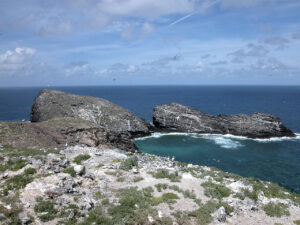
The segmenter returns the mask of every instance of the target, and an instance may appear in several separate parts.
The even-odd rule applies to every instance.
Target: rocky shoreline
[[[215,168],[181,163],[173,159],[140,153],[132,139],[141,135],[148,135],[155,130],[168,131],[193,132],[200,133],[208,130],[199,129],[199,124],[207,123],[203,127],[215,127],[216,130],[208,129],[214,133],[220,128],[220,134],[226,128],[232,133],[244,131],[243,127],[250,126],[248,133],[239,133],[240,135],[260,138],[272,136],[294,136],[292,132],[283,126],[278,118],[271,115],[259,114],[250,116],[242,115],[213,117],[177,104],[169,104],[156,107],[154,114],[155,128],[129,111],[102,99],[72,95],[57,91],[43,90],[35,100],[31,115],[31,123],[21,122],[0,122],[0,224],[83,224],[101,224],[105,225],[126,224],[164,224],[168,225],[207,224],[300,224],[300,195],[289,191],[275,184],[224,172]]]

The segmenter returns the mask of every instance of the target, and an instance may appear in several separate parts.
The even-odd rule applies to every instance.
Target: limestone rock
[[[75,174],[82,175],[85,173],[85,166],[81,165],[75,165],[74,167],[74,171],[77,173]]]
[[[217,219],[218,221],[223,223],[226,222],[226,214],[225,209],[223,206],[219,208],[216,213]]]
[[[119,134],[129,133],[134,135],[139,134],[148,134],[150,125],[145,121],[143,119],[139,118],[129,111],[119,106],[104,99],[92,97],[69,94],[55,90],[41,90],[33,103],[31,114],[31,122],[39,122],[51,119],[65,117],[74,117],[89,121],[102,126],[109,130]]]
[[[170,103],[161,105],[155,107],[153,115],[153,122],[156,128],[165,131],[172,131],[194,133],[228,134],[230,134],[252,138],[263,138],[289,136],[295,136],[295,134],[281,123],[279,118],[271,114],[255,113],[251,115],[244,114],[228,115],[222,115],[214,116],[206,114],[198,110],[176,103]]]

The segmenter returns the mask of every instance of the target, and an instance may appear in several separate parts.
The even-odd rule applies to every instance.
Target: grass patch
[[[151,172],[151,174],[154,178],[158,179],[162,179],[166,178],[170,180],[172,182],[180,182],[181,177],[180,176],[179,177],[177,172],[173,173],[170,173],[168,170],[164,169],[159,169],[155,172]]]
[[[168,184],[164,183],[158,183],[160,184],[156,184],[155,186],[158,192],[161,192],[163,188],[163,190],[164,190],[168,188]]]
[[[96,168],[101,168],[105,165],[102,163],[101,163],[97,165]]]
[[[76,156],[73,160],[74,163],[79,164],[80,164],[84,161],[88,160],[91,156],[87,154],[83,154]]]
[[[35,168],[29,168],[25,170],[24,169],[24,174],[27,175],[32,175],[36,173],[37,172]]]
[[[110,162],[115,163],[119,163],[123,161],[120,159],[114,159]]]
[[[31,156],[35,158],[37,157],[44,156],[51,153],[55,154],[59,154],[60,150],[50,149],[39,149],[21,148],[13,148],[9,146],[3,146],[1,153],[3,156],[7,156],[11,158],[14,157],[21,157],[19,156],[26,157]]]
[[[153,197],[152,200],[153,205],[158,205],[164,202],[170,204],[172,204],[176,202],[174,201],[180,198],[174,193],[166,193],[161,196],[159,197]]]
[[[71,167],[64,169],[63,172],[66,173],[70,174],[72,177],[76,177],[76,172],[74,171],[74,167]]]
[[[27,160],[19,159],[15,160],[10,160],[5,164],[0,164],[0,172],[3,172],[7,170],[17,171],[17,170],[21,169],[26,166],[27,162]]]
[[[35,179],[32,176],[23,174],[19,174],[21,175],[17,175],[9,179],[5,182],[5,189],[3,191],[4,195],[7,195],[9,190],[18,190],[24,188],[27,184],[32,182]]]
[[[276,203],[271,202],[269,203],[263,207],[264,210],[267,215],[271,217],[281,217],[285,215],[288,216],[290,215],[290,213],[288,209],[288,206],[282,203],[274,204]]]
[[[136,177],[133,179],[133,183],[134,181],[135,183],[141,181],[145,179],[142,177]]]
[[[125,181],[125,177],[119,177],[115,180],[118,182],[124,182]]]
[[[121,162],[119,169],[121,169],[127,171],[131,170],[134,167],[138,167],[138,159],[135,157],[131,157]]]
[[[210,181],[203,183],[200,185],[204,187],[204,192],[206,196],[219,199],[230,196],[231,192],[232,191],[228,188],[222,185],[217,184],[213,183]]]
[[[43,222],[47,222],[52,220],[56,218],[57,216],[58,211],[54,208],[54,203],[51,201],[45,201],[41,198],[43,197],[40,197],[36,198],[36,200],[37,202],[34,208],[35,213],[46,213],[41,215],[40,214],[39,219]]]

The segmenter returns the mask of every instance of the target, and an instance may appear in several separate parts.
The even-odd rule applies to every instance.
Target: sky
[[[0,86],[55,86],[78,85],[300,85],[300,0],[294,0],[50,0],[0,0]]]

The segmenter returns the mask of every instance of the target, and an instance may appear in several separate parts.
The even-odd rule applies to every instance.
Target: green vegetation
[[[119,159],[118,159],[114,159],[110,162],[114,163],[118,163],[123,161]]]
[[[135,157],[131,157],[127,159],[123,161],[122,161],[119,168],[123,170],[128,171],[132,169],[134,167],[138,167],[138,159]]]
[[[231,192],[232,191],[228,188],[222,185],[213,183],[210,181],[203,183],[200,185],[203,186],[205,191],[204,192],[206,196],[219,199],[230,196]]]
[[[297,220],[292,222],[295,223],[293,224],[300,225],[300,220]]]
[[[164,202],[170,204],[175,203],[174,199],[175,200],[180,198],[174,193],[166,193],[161,196],[159,197],[154,197],[152,198],[152,202],[155,206],[156,205],[160,204]]]
[[[0,200],[7,205],[9,205],[12,207],[10,208],[6,208],[4,205],[0,204],[0,214],[2,214],[7,218],[0,218],[0,224],[8,224],[14,225],[21,224],[21,222],[18,216],[18,215],[22,210],[21,206],[17,203],[18,199],[18,193],[12,197],[5,197]],[[6,221],[7,223],[4,222],[5,219],[9,220],[7,221]]]
[[[164,183],[158,183],[160,184],[156,184],[155,186],[158,192],[161,192],[163,188],[164,190],[168,188],[168,184]]]
[[[17,157],[26,157],[31,156],[35,158],[37,157],[39,158],[42,156],[44,156],[50,153],[57,154],[59,154],[59,150],[51,149],[45,149],[43,150],[39,149],[21,148],[15,148],[8,146],[3,146],[3,150],[2,148],[1,153],[2,156],[6,156],[10,158]]]
[[[124,182],[125,181],[125,177],[119,177],[115,180],[118,182]]]
[[[96,200],[98,200],[102,198],[103,196],[101,192],[99,191],[95,193],[94,196]]]
[[[101,163],[97,165],[96,168],[100,168],[104,166],[105,165]]]
[[[162,179],[166,178],[170,180],[172,182],[180,182],[181,177],[180,176],[179,177],[177,172],[173,173],[169,173],[169,171],[165,169],[159,169],[155,172],[152,172],[151,174],[154,178],[158,179]]]
[[[34,179],[31,175],[21,174],[19,175],[17,175],[9,179],[5,182],[5,187],[2,192],[4,195],[8,195],[8,191],[11,190],[18,190],[25,187],[28,183],[31,183]]]
[[[25,170],[24,169],[24,174],[27,175],[32,175],[36,173],[37,172],[35,168],[29,168]]]
[[[18,159],[16,160],[10,160],[5,164],[4,165],[0,164],[0,172],[3,172],[7,170],[17,171],[17,170],[21,169],[26,166],[27,162],[27,161],[22,159]]]
[[[140,181],[145,179],[142,177],[136,177],[133,179],[133,183],[134,181],[135,183]]]
[[[88,160],[91,156],[87,154],[83,154],[76,156],[73,160],[73,162],[77,164],[81,164],[83,160],[84,161]]]
[[[52,220],[57,217],[57,215],[58,211],[54,208],[54,203],[51,201],[46,201],[41,198],[43,197],[38,197],[37,199],[36,197],[36,202],[37,202],[34,208],[35,213],[40,214],[39,217],[39,219],[43,222],[51,221]]]
[[[205,204],[203,204],[196,210],[188,213],[188,216],[193,217],[194,217],[197,219],[198,223],[199,224],[203,225],[208,224],[212,222],[212,218],[211,214],[216,211],[216,210],[222,206],[224,207],[227,214],[229,214],[235,209],[226,203],[222,202],[209,201]]]
[[[281,217],[285,215],[288,216],[290,215],[288,208],[288,206],[282,203],[274,204],[276,203],[271,202],[269,203],[263,207],[264,210],[267,215],[273,217]]]
[[[64,169],[63,172],[66,173],[70,174],[72,177],[76,177],[76,172],[74,171],[74,167],[71,167]]]
[[[299,206],[300,204],[300,194],[292,192],[274,183],[268,182],[263,182],[256,178],[248,178],[245,180],[247,184],[252,185],[254,193],[250,194],[250,198],[252,194],[252,199],[256,199],[257,201],[257,196],[259,191],[262,191],[267,198],[275,198],[288,199],[292,200],[295,204]]]

